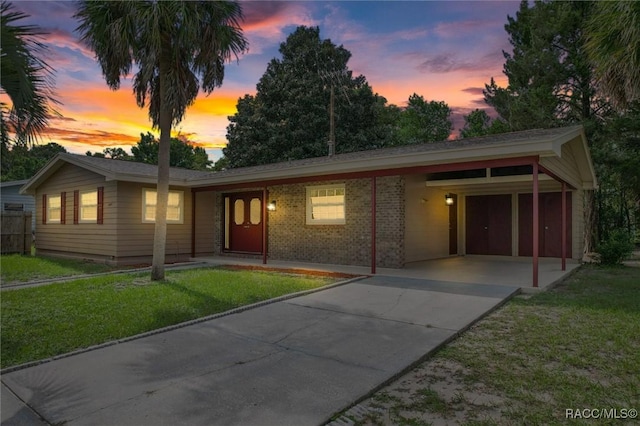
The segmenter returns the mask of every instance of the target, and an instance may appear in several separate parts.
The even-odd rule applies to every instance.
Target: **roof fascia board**
[[[532,164],[540,159],[536,156],[524,156],[507,158],[436,164],[361,171],[339,173],[317,174],[285,178],[255,180],[239,182],[221,183],[212,185],[192,188],[194,192],[213,190],[227,190],[245,188],[252,186],[271,186],[284,184],[301,183],[325,180],[356,179],[361,178],[380,177],[398,175],[428,173],[456,171],[467,170],[477,168],[525,165]]]

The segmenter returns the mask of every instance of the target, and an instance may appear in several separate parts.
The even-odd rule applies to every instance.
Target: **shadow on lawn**
[[[640,314],[640,268],[624,267],[605,267],[586,265],[567,280],[556,287],[546,292],[540,293],[526,300],[517,299],[513,302],[525,305],[574,307],[595,310],[604,310],[636,314]]]
[[[168,287],[173,291],[185,294],[189,297],[189,304],[174,304],[170,308],[164,307],[160,307],[155,310],[154,316],[147,328],[151,330],[176,324],[236,308],[242,304],[252,303],[255,301],[250,299],[241,303],[236,303],[217,298],[203,292],[198,291],[178,283],[166,280],[162,285]]]

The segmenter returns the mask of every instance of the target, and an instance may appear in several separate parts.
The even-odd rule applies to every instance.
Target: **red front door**
[[[512,218],[511,195],[486,195],[482,196],[466,196],[466,253],[484,255],[512,255]]]
[[[262,237],[263,233],[262,216],[262,205],[263,201],[261,192],[244,192],[244,193],[229,194],[229,213],[227,217],[227,229],[229,233],[229,249],[235,252],[258,253],[262,253]]]

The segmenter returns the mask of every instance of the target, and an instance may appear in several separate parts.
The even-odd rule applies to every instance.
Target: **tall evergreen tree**
[[[378,121],[386,100],[372,91],[364,76],[353,76],[347,65],[351,54],[344,47],[335,45],[330,40],[321,38],[319,28],[300,26],[280,46],[281,58],[272,59],[257,85],[256,96],[246,95],[238,100],[237,113],[229,118],[230,124],[227,129],[228,146],[223,151],[227,167],[237,167],[269,163],[290,159],[315,157],[327,155],[331,129],[330,121],[331,93],[333,87],[336,153],[347,152],[376,148],[386,144],[388,132]]]
[[[552,127],[568,123],[602,119],[609,111],[608,104],[596,95],[593,71],[584,53],[584,27],[593,7],[590,2],[536,2],[530,7],[528,1],[522,1],[516,17],[509,17],[505,27],[514,52],[502,52],[505,58],[504,73],[509,80],[506,88],[498,87],[493,79],[485,88],[485,101],[494,108],[512,130]]]

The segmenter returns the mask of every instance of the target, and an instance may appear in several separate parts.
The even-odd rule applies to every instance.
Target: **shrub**
[[[610,233],[608,239],[600,243],[597,250],[600,255],[600,263],[607,265],[615,265],[620,264],[623,260],[631,255],[634,249],[634,244],[631,235],[621,229],[617,229]]]

